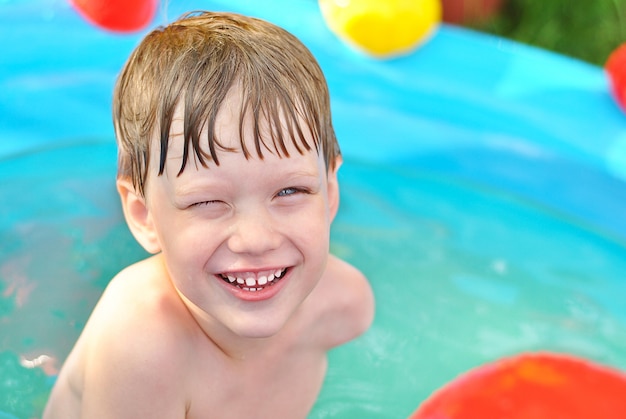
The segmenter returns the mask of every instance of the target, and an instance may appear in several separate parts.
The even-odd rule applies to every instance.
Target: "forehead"
[[[161,142],[161,161],[159,165],[163,169],[165,154],[168,160],[178,160],[182,162],[179,174],[184,170],[188,160],[206,167],[211,163],[219,166],[223,153],[242,153],[246,159],[264,159],[268,156],[273,155],[282,158],[314,151],[319,155],[318,143],[298,106],[289,108],[275,104],[261,104],[250,103],[240,88],[234,87],[228,92],[214,116],[201,117],[206,114],[193,109],[186,109],[182,99],[176,106],[167,137],[166,148]]]
[[[296,177],[314,178],[320,180],[325,176],[325,164],[323,155],[314,149],[298,149],[293,141],[285,141],[285,151],[278,151],[261,144],[262,150],[258,153],[249,116],[244,120],[243,131],[239,132],[239,111],[231,112],[226,109],[218,118],[215,125],[216,137],[219,138],[220,146],[215,152],[217,159],[211,159],[204,164],[200,164],[198,155],[194,153],[188,156],[189,161],[184,170],[181,170],[185,146],[184,135],[184,120],[178,117],[173,121],[170,138],[170,149],[165,165],[164,176],[162,180],[177,190],[181,188],[185,190],[195,186],[208,184],[213,185],[222,184],[231,186],[249,184],[259,188],[265,185]],[[265,121],[261,128],[261,136],[269,135],[269,122]],[[206,132],[200,137],[204,140],[201,146],[206,150],[208,148]],[[249,151],[249,156],[244,153],[244,147]]]

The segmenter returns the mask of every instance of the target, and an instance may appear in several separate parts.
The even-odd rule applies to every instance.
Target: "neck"
[[[248,359],[258,358],[264,354],[268,354],[275,350],[275,347],[278,342],[284,342],[284,339],[277,338],[279,335],[284,334],[284,330],[279,330],[277,334],[267,337],[247,337],[238,335],[201,310],[192,302],[183,295],[179,293],[180,298],[184,303],[192,317],[205,337],[226,356],[234,360],[241,361]]]

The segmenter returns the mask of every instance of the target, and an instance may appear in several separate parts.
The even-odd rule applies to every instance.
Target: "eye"
[[[230,206],[227,202],[220,200],[206,200],[204,201],[198,201],[189,205],[187,208],[191,213],[204,218],[208,218],[213,219],[218,218],[224,216],[228,214],[230,210]]]
[[[278,192],[277,196],[279,197],[283,197],[295,195],[299,193],[306,193],[307,191],[301,188],[293,187],[289,187],[283,189]]]

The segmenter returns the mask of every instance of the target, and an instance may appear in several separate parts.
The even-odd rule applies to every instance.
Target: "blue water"
[[[325,69],[331,90],[335,124],[346,160],[341,170],[342,204],[332,232],[332,251],[361,268],[370,278],[377,300],[376,320],[365,336],[331,352],[329,374],[310,418],[405,418],[434,390],[476,365],[524,351],[547,350],[571,353],[626,370],[626,279],[626,120],[609,95],[606,79],[601,69],[546,52],[447,26],[413,56],[377,62],[349,50],[326,29],[314,1],[280,2],[185,1],[169,1],[168,16],[199,7],[240,11],[272,20],[297,34],[313,51]],[[120,268],[145,255],[124,226],[114,186],[116,155],[110,119],[110,97],[114,76],[141,34],[129,36],[112,35],[87,25],[61,0],[5,0],[0,2],[0,173],[0,387],[0,417],[37,418],[49,392],[54,361],[44,369],[25,362],[45,354],[62,363],[106,283]]]

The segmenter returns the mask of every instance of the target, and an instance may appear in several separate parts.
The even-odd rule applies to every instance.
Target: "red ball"
[[[463,375],[436,392],[420,406],[410,419],[471,419],[482,418],[533,419],[553,419],[557,418],[580,419],[596,418],[609,419],[623,419],[626,414],[626,375],[617,370],[594,364],[586,360],[566,355],[543,353],[537,353],[508,358],[482,366]]]
[[[157,7],[157,0],[69,0],[79,13],[88,21],[95,25],[105,29],[117,32],[128,32],[137,31],[143,28],[149,24],[155,15]]]
[[[621,109],[626,111],[626,42],[614,50],[610,55],[605,65],[605,70],[608,75],[610,81],[612,92]]]

